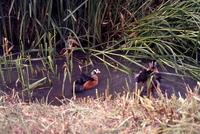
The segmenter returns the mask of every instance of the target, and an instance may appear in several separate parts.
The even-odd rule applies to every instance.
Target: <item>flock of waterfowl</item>
[[[135,75],[136,86],[139,88],[144,90],[141,93],[141,95],[145,95],[149,97],[155,92],[155,90],[159,89],[160,83],[162,78],[158,70],[157,66],[157,62],[154,60],[150,62],[148,67],[139,71],[139,73]],[[81,71],[79,79],[78,78],[75,82],[75,93],[80,93],[85,91],[94,89],[99,83],[99,77],[98,75],[102,72],[97,68],[93,69],[91,72],[87,73],[83,72],[82,68],[79,64],[80,73]],[[139,84],[139,87],[138,86]]]

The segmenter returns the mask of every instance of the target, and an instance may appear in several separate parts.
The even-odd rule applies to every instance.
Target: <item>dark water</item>
[[[54,66],[56,66],[58,71],[54,73],[46,69],[41,61],[33,61],[32,63],[33,69],[37,71],[31,73],[30,67],[27,72],[25,68],[23,72],[25,80],[29,80],[30,84],[35,82],[40,79],[41,79],[47,76],[48,80],[44,81],[42,85],[33,90],[31,97],[32,100],[46,98],[48,95],[48,102],[52,102],[58,100],[54,98],[63,98],[63,94],[67,98],[73,98],[72,90],[73,86],[73,82],[80,77],[80,71],[78,67],[80,60],[83,57],[79,55],[74,58],[73,63],[73,70],[71,76],[71,82],[68,77],[68,74],[65,81],[64,80],[64,71],[63,66],[66,61],[66,58],[59,58],[55,61]],[[129,74],[124,73],[116,69],[109,67],[105,66],[105,64],[98,60],[93,59],[93,66],[88,66],[88,68],[83,70],[90,70],[93,68],[98,68],[101,70],[101,74],[99,76],[99,84],[95,89],[76,94],[76,97],[84,97],[89,96],[96,97],[96,92],[100,95],[105,93],[105,90],[111,94],[115,94],[119,92],[126,91],[133,91],[135,87],[134,75],[138,72],[140,68],[134,64],[118,59],[122,64],[127,66],[131,70]],[[188,77],[183,77],[167,74],[163,74],[162,77],[161,87],[162,91],[167,93],[169,96],[174,93],[178,95],[179,91],[183,97],[186,92],[185,84],[187,84],[193,88],[197,82]],[[16,68],[11,70],[4,70],[4,74],[7,87],[3,83],[2,77],[0,80],[1,84],[1,89],[7,92],[9,92],[12,88],[20,92],[22,88],[20,84],[16,85],[16,82],[18,77]],[[171,68],[166,69],[158,68],[162,72],[169,72],[174,74],[174,70]],[[29,99],[25,93],[24,99]],[[64,82],[64,87],[63,86],[63,80]],[[10,78],[7,76],[11,76]],[[146,63],[143,64],[146,65]]]

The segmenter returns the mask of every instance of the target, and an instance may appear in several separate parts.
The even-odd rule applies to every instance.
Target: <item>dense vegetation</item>
[[[23,89],[25,90],[34,88],[39,83],[47,79],[46,77],[41,79],[30,85],[24,77],[24,73],[29,66],[32,70],[31,64],[27,66],[25,62],[33,60],[40,60],[46,68],[53,72],[57,69],[54,65],[54,59],[61,55],[66,57],[66,64],[71,65],[73,57],[72,52],[78,51],[87,53],[91,57],[99,59],[109,66],[114,67],[117,62],[119,70],[127,72],[130,71],[126,66],[113,59],[113,56],[121,58],[137,65],[142,66],[138,59],[156,59],[162,67],[167,66],[173,67],[178,72],[191,76],[196,80],[200,80],[200,1],[198,0],[0,0],[0,86],[7,82],[5,81],[4,70],[15,68]],[[48,105],[43,102],[39,104],[35,103],[24,103],[13,89],[11,94],[5,94],[1,91],[0,102],[0,131],[7,133],[109,133],[199,133],[200,118],[199,105],[200,97],[198,93],[200,86],[198,82],[193,92],[189,87],[185,98],[173,96],[170,99],[165,96],[161,95],[156,98],[149,99],[140,97],[136,94],[132,93],[119,94],[113,99],[109,96],[97,97],[97,99],[86,98],[79,100],[68,99],[60,100],[63,104],[62,106],[56,106]],[[72,70],[68,69],[68,74]]]
[[[4,55],[1,59],[3,61],[9,59],[4,56],[8,56],[12,53],[14,55],[16,54],[22,58],[24,58],[31,53],[35,53],[39,56],[44,57],[50,56],[52,59],[64,48],[69,48],[69,39],[73,40],[79,45],[77,49],[89,52],[94,56],[103,55],[108,58],[113,55],[123,58],[131,62],[136,63],[136,58],[150,58],[157,59],[161,63],[175,68],[193,76],[194,78],[199,79],[199,44],[200,4],[198,0],[133,0],[116,0],[74,0],[73,2],[69,0],[61,0],[57,1],[49,0],[38,1],[34,0],[12,0],[8,1],[2,0],[0,3],[0,37],[1,49]],[[115,51],[122,51],[125,53],[118,55]],[[126,69],[124,65],[120,67]]]

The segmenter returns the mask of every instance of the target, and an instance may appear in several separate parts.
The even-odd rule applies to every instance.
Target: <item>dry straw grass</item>
[[[200,96],[189,89],[185,99],[181,97],[172,96],[170,99],[161,95],[159,98],[151,98],[151,99],[139,97],[131,93],[126,93],[119,95],[113,99],[101,97],[97,99],[88,98],[72,100],[66,99],[64,100],[63,105],[59,106],[45,105],[47,104],[31,103],[27,104],[20,101],[15,94],[11,95],[3,95],[0,99],[0,131],[6,133],[31,133],[35,134],[40,133],[79,133],[83,134],[88,133],[98,134],[105,133],[119,133],[123,134],[132,133],[139,133],[137,134],[150,133],[156,134],[165,133],[198,133],[200,130]],[[194,89],[197,90],[199,86]]]

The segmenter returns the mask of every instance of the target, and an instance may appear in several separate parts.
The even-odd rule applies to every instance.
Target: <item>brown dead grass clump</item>
[[[60,106],[55,106],[36,103],[29,103],[29,104],[21,102],[13,97],[11,102],[9,96],[4,95],[0,99],[0,132],[15,134],[20,133],[25,134],[29,133],[33,134],[44,133],[48,134],[61,133],[78,133],[82,134],[91,133],[95,134],[112,133],[119,133],[123,134],[134,133],[140,134],[149,133],[157,134],[166,133],[200,133],[200,96],[197,94],[189,90],[185,98],[173,96],[170,99],[161,95],[159,98],[153,98],[149,99],[145,97],[143,98],[133,94],[134,93],[127,93],[119,95],[113,99],[105,98],[101,97],[97,99],[88,98],[82,99],[70,100],[66,99],[64,104]]]

